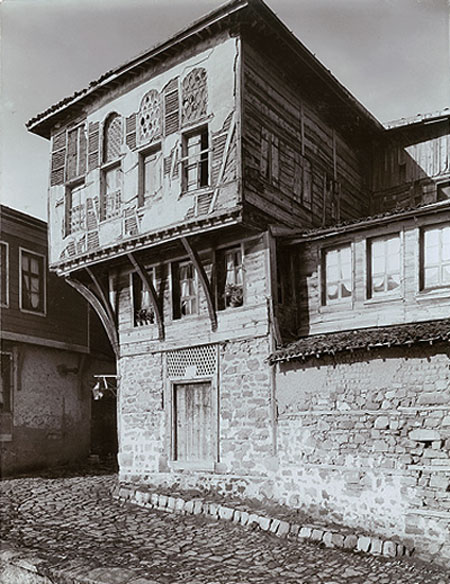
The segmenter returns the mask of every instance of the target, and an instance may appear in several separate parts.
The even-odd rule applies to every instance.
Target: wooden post
[[[164,333],[163,316],[160,302],[159,302],[157,294],[152,281],[147,272],[144,266],[132,252],[126,254],[141,279],[143,286],[148,290],[155,315],[160,340],[164,339]]]
[[[181,241],[186,251],[196,270],[205,293],[212,331],[217,330],[217,319],[211,286],[206,273],[196,251],[192,247],[190,243],[186,237],[181,237]]]

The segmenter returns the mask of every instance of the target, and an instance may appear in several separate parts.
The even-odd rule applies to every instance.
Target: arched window
[[[205,68],[195,68],[183,79],[182,86],[182,120],[183,124],[187,124],[192,123],[206,116],[207,114],[207,73]]]
[[[138,116],[138,142],[141,144],[153,141],[161,135],[161,101],[159,93],[155,90],[150,90],[144,97],[142,100]]]
[[[122,118],[117,114],[111,114],[107,119],[104,126],[103,141],[103,163],[111,162],[119,158],[122,142]]]

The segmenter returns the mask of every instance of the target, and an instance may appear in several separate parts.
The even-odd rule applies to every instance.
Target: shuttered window
[[[217,260],[218,272],[217,276],[218,284],[218,308],[221,310],[230,307],[238,307],[243,305],[243,280],[242,257],[242,251],[240,245],[226,250],[222,250],[217,253]]]
[[[67,136],[67,149],[66,172],[66,180],[69,181],[80,177],[84,175],[86,171],[87,142],[86,139],[85,126],[81,125],[68,131]]]
[[[159,147],[140,154],[139,161],[139,176],[140,182],[139,195],[139,201],[140,205],[145,205],[151,202],[151,200],[162,190],[162,155],[161,150]]]
[[[168,83],[164,90],[164,132],[166,136],[178,131],[180,123],[180,106],[178,78],[175,78]]]
[[[136,273],[132,273],[132,292],[133,302],[134,326],[140,326],[154,323],[155,317],[152,303],[151,302],[150,293],[147,288],[143,283],[141,277]],[[147,272],[149,277],[153,283],[153,286],[156,287],[155,268],[147,268]]]
[[[173,385],[173,457],[175,461],[192,463],[213,462],[215,458],[216,426],[214,422],[213,391],[210,382],[197,382],[193,383],[178,383]]]
[[[260,171],[262,176],[274,185],[279,185],[280,169],[279,138],[269,131],[262,127],[261,132],[261,144]]]
[[[74,185],[74,186],[66,190],[66,235],[79,231],[85,228],[84,204],[83,200],[84,188],[84,183]]]

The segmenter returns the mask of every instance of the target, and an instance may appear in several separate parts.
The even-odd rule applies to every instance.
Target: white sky
[[[2,32],[1,40],[2,128],[0,147],[1,202],[43,219],[47,219],[46,202],[49,161],[49,143],[25,130],[25,122],[61,99],[84,87],[108,70],[121,64],[166,38],[221,4],[222,0],[3,0],[0,9]],[[336,77],[382,122],[450,107],[449,0],[265,0],[279,17]]]

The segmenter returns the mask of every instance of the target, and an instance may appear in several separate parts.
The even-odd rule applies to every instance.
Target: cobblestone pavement
[[[448,584],[450,577],[444,571],[406,559],[394,560],[324,548],[295,540],[277,538],[265,532],[255,532],[233,524],[199,516],[171,514],[121,503],[111,498],[110,491],[116,480],[115,475],[56,478],[21,478],[2,481],[0,500],[1,515],[0,536],[3,543],[29,550],[43,560],[42,565],[52,577],[51,582],[67,582],[67,574],[81,576],[89,574],[89,578],[108,584],[127,582],[135,584],[263,584]]]

